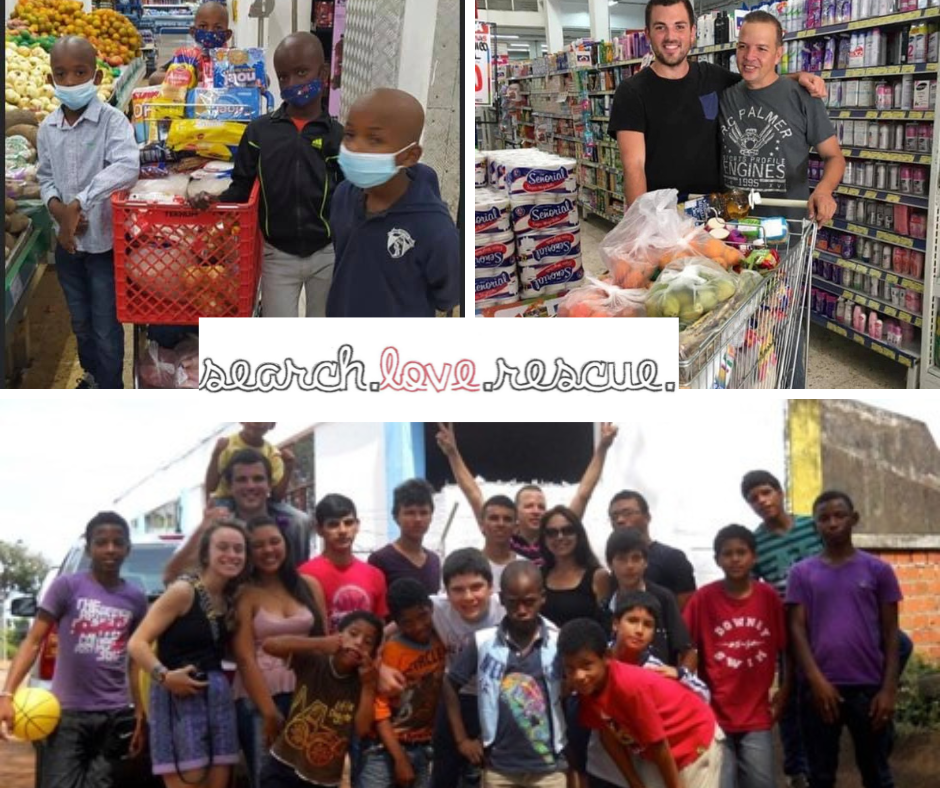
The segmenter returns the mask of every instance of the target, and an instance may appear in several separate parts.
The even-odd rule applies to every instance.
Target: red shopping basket
[[[263,247],[258,218],[259,185],[257,181],[246,204],[219,203],[205,211],[197,211],[188,206],[162,205],[130,200],[126,191],[112,195],[117,316],[122,323],[197,325],[199,317],[250,317],[254,309],[260,274]]]

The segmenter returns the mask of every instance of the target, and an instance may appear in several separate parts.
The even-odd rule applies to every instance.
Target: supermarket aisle
[[[810,389],[865,389],[905,388],[906,383],[906,369],[900,365],[819,327],[811,325],[807,383]],[[609,222],[591,214],[584,214],[581,223],[582,260],[586,275],[597,276],[604,272],[605,267],[599,253],[600,242],[613,227]]]

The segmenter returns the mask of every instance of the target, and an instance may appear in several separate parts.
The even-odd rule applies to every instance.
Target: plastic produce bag
[[[703,258],[683,258],[669,263],[650,290],[646,306],[648,316],[678,317],[681,325],[689,325],[734,296],[737,290],[737,275],[722,269],[718,264]]]
[[[645,304],[649,291],[643,289],[628,290],[587,276],[589,284],[570,291],[558,305],[557,317],[641,317],[646,315]]]
[[[642,288],[649,285],[656,270],[676,259],[693,256],[707,257],[716,261],[722,268],[729,268],[743,260],[740,253],[696,226],[694,219],[677,210],[677,192],[674,188],[644,193],[631,205],[623,219],[601,242],[600,254],[612,276],[614,283],[626,289]]]

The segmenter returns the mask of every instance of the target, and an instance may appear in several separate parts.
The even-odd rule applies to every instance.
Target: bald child
[[[83,37],[67,36],[58,39],[50,52],[50,82],[61,105],[42,122],[38,132],[38,176],[41,198],[54,220],[56,233],[55,270],[67,304],[83,373],[77,388],[123,388],[124,333],[116,315],[112,228],[111,193],[133,186],[139,175],[139,154],[131,124],[119,110],[102,102],[96,93],[103,76],[97,68],[95,47]]]
[[[323,111],[321,98],[328,75],[320,39],[308,32],[296,32],[283,39],[274,51],[273,63],[282,102],[275,110],[249,123],[235,155],[232,185],[217,198],[224,202],[247,202],[256,178],[260,181],[259,213],[264,242],[261,288],[263,317],[298,317],[301,291],[305,296],[305,316],[323,317],[333,269],[333,232],[330,222],[330,203],[342,177],[337,162],[344,127]],[[196,208],[204,208],[216,199],[200,193],[191,201]]]
[[[433,317],[436,311],[450,312],[459,302],[462,285],[462,264],[457,229],[440,194],[437,175],[433,169],[420,163],[424,113],[420,103],[411,95],[400,90],[381,88],[361,96],[349,110],[338,161],[345,177],[335,193],[331,213],[336,251],[336,263],[327,306],[327,316],[356,317]]]

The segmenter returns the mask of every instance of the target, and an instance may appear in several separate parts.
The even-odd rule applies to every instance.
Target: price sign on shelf
[[[475,104],[480,105],[488,105],[492,103],[491,88],[492,83],[491,72],[492,62],[490,40],[490,29],[488,23],[477,22],[475,33]]]

